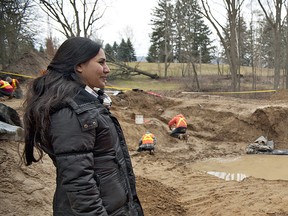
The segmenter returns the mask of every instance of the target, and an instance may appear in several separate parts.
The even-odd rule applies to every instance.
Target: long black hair
[[[87,38],[75,37],[68,39],[60,46],[50,64],[48,65],[47,70],[43,75],[35,79],[30,83],[25,102],[25,111],[23,119],[25,134],[25,146],[23,154],[24,164],[29,165],[40,160],[43,156],[43,149],[46,150],[52,149],[49,140],[50,113],[65,101],[66,98],[71,97],[78,91],[80,87],[85,85],[76,73],[76,66],[89,60],[97,55],[102,45]],[[39,157],[36,159],[34,155],[34,146],[39,153]]]

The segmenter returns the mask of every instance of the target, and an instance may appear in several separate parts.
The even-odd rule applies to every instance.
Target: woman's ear
[[[80,73],[82,73],[83,69],[82,70],[81,64],[80,64],[76,66],[76,71]]]

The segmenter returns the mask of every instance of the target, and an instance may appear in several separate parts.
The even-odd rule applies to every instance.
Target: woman
[[[23,154],[25,164],[29,165],[40,160],[45,152],[50,156],[56,168],[57,175],[53,206],[54,215],[60,216],[81,215],[87,215],[139,216],[144,215],[142,208],[136,193],[135,178],[132,168],[131,162],[123,133],[118,121],[103,104],[103,99],[93,89],[103,89],[107,81],[107,76],[110,71],[107,65],[104,51],[99,44],[87,38],[75,37],[67,40],[60,46],[52,61],[47,68],[47,72],[40,77],[34,80],[27,96],[24,118],[25,138],[25,150]],[[41,156],[36,159],[33,153],[35,147]]]

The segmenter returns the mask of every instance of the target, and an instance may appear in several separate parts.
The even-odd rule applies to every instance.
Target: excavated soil
[[[140,91],[128,91],[124,93],[112,96],[113,104],[111,111],[117,117],[121,124],[126,138],[132,160],[137,182],[137,189],[146,216],[190,216],[217,215],[221,216],[240,215],[278,215],[288,215],[288,182],[284,180],[268,180],[251,177],[246,178],[242,181],[226,181],[194,168],[193,163],[210,158],[231,158],[246,154],[245,149],[247,145],[262,135],[275,142],[276,149],[288,149],[288,129],[288,107],[287,103],[288,95],[286,91],[281,91],[271,94],[264,99],[248,99],[202,94],[183,94],[179,92],[160,92],[160,97]],[[23,142],[1,141],[0,146],[0,197],[1,201],[0,210],[0,215],[17,215],[26,216],[52,215],[51,207],[55,184],[54,168],[49,158],[45,156],[42,162],[28,167],[19,165],[20,161],[18,152],[23,146]],[[181,113],[187,118],[189,139],[185,141],[169,137],[167,123],[177,113]],[[148,130],[153,132],[157,139],[156,153],[152,156],[147,152],[137,153],[138,139]],[[22,116],[23,109],[21,100],[11,99],[2,102],[13,108]],[[142,114],[144,118],[144,124],[135,124],[135,114]]]

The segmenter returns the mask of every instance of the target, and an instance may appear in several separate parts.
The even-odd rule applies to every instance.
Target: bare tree
[[[32,21],[32,5],[31,0],[17,0],[13,1],[9,0],[1,0],[0,3],[0,63],[4,68],[19,58],[24,52],[33,48],[33,35],[34,33],[30,27],[29,29],[29,25]]]
[[[61,29],[56,29],[61,33],[67,38],[78,36],[86,37],[88,38],[92,35],[92,31],[94,27],[94,24],[102,18],[105,12],[106,8],[102,7],[103,8],[102,13],[97,13],[100,9],[100,4],[98,0],[61,0],[40,0],[40,5],[44,12],[53,20],[61,25]],[[122,62],[119,62],[112,58],[111,57],[111,62],[116,68],[116,70],[123,74],[133,75],[133,71],[136,75],[143,74],[150,77],[155,79],[158,78],[157,74],[152,74],[142,71],[137,68],[132,68],[126,65]]]
[[[282,29],[281,22],[281,15],[282,7],[285,1],[286,0],[273,0],[275,12],[273,16],[272,8],[270,4],[272,0],[267,0],[267,6],[268,8],[264,7],[264,6],[261,0],[258,0],[258,2],[265,15],[266,18],[270,25],[273,30],[274,40],[273,39],[274,57],[274,89],[278,89],[279,88],[280,80],[281,58],[281,35]]]
[[[158,0],[158,6],[154,9],[152,14],[153,18],[151,20],[153,27],[152,26],[153,31],[151,35],[151,42],[152,44],[149,50],[149,54],[148,55],[152,56],[153,61],[164,62],[164,76],[167,77],[168,73],[168,69],[173,58],[173,32],[172,34],[174,24],[173,19],[173,5],[170,0]]]
[[[251,14],[249,25],[250,27],[248,35],[249,47],[249,54],[250,62],[252,73],[252,90],[256,90],[256,80],[257,76],[256,72],[255,61],[258,55],[256,54],[258,53],[256,49],[257,46],[256,41],[257,32],[255,28],[254,21],[254,14],[258,11],[254,11],[253,8],[253,3],[251,0],[250,4],[250,8]]]
[[[286,10],[285,23],[284,27],[285,26],[283,30],[284,34],[284,39],[285,49],[285,53],[284,66],[286,78],[286,84],[285,88],[288,89],[288,5],[286,5]]]
[[[172,15],[173,7],[170,1],[164,1],[165,5],[164,9],[166,14],[164,22],[165,23],[164,36],[164,73],[166,78],[168,74],[168,69],[171,63],[172,62],[168,59],[171,59],[172,55],[173,55],[172,50],[173,39],[172,32],[172,26],[173,24],[171,22],[173,16]]]
[[[215,30],[223,46],[229,63],[232,80],[232,87],[233,91],[240,90],[240,79],[239,68],[240,64],[239,59],[238,41],[237,26],[237,21],[240,10],[244,0],[223,0],[224,6],[226,10],[227,16],[228,25],[228,29],[223,26],[220,22],[220,20],[215,17],[207,0],[201,0],[203,11],[200,11],[203,15],[211,23]],[[225,40],[226,37],[229,40]]]
[[[103,17],[105,9],[103,9],[102,13],[98,13],[99,5],[99,1],[97,0],[92,1],[86,0],[78,1],[80,0],[69,0],[69,4],[64,0],[40,0],[40,6],[45,13],[53,20],[61,25],[61,29],[56,29],[60,32],[66,37],[68,38],[77,36],[90,37],[92,33],[92,27],[97,21]],[[70,11],[72,11],[73,15],[69,14]]]

